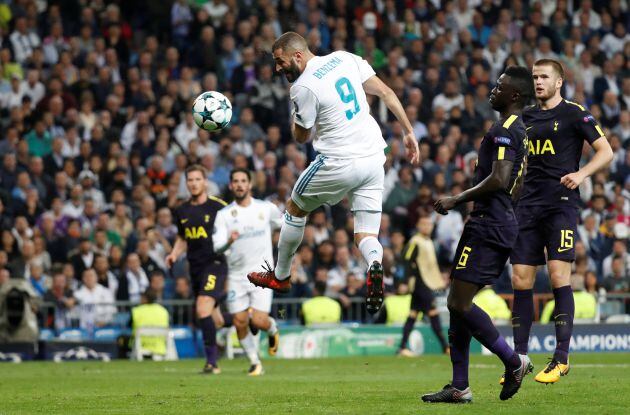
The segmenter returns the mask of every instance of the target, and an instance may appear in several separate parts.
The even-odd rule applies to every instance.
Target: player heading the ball
[[[276,268],[261,272],[252,272],[247,276],[253,284],[285,292],[291,289],[290,274],[291,259],[302,240],[307,215],[323,204],[334,205],[348,195],[354,217],[354,240],[368,265],[367,286],[367,310],[373,314],[379,310],[383,301],[383,272],[382,261],[383,249],[377,238],[380,226],[384,183],[385,142],[378,124],[370,114],[366,93],[380,97],[402,125],[404,133],[403,139],[409,161],[415,164],[419,162],[418,144],[411,125],[400,102],[393,91],[378,78],[370,65],[360,57],[344,51],[337,51],[325,56],[316,56],[310,51],[304,38],[297,33],[287,32],[277,39],[272,48],[276,71],[284,74],[291,84],[290,97],[293,107],[292,133],[298,143],[305,143],[313,136],[313,146],[320,154],[299,177],[288,200],[278,246],[278,259]]]

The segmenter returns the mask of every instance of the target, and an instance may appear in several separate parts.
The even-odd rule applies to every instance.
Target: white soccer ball
[[[195,100],[192,108],[194,121],[202,129],[212,132],[221,130],[228,126],[232,116],[232,105],[228,98],[222,94],[216,91],[209,91],[201,94]]]

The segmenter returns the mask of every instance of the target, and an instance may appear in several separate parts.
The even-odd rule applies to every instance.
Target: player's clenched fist
[[[228,244],[230,244],[230,245],[239,238],[240,235],[238,231],[232,231],[230,234],[229,241],[228,239]]]
[[[435,202],[434,207],[435,211],[443,215],[447,215],[449,210],[453,209],[456,205],[456,201],[454,197],[446,197]]]
[[[579,172],[575,172],[566,175],[561,178],[560,183],[562,184],[569,189],[573,190],[577,188],[583,182],[584,178]]]

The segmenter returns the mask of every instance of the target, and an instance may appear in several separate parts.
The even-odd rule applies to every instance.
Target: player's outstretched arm
[[[187,242],[182,238],[178,235],[175,242],[173,249],[169,255],[165,259],[167,268],[170,268],[177,260],[187,249]]]
[[[413,129],[409,120],[400,101],[392,89],[387,86],[387,85],[375,75],[369,78],[363,83],[363,87],[366,93],[377,96],[384,101],[387,107],[395,116],[402,126],[404,134],[403,140],[407,153],[407,158],[411,163],[415,165],[419,164],[420,156],[417,139],[414,134]]]
[[[443,215],[447,214],[449,210],[462,203],[477,200],[485,195],[502,189],[507,190],[509,184],[514,162],[507,160],[499,160],[493,162],[491,174],[475,186],[457,195],[441,199],[434,203],[434,207],[435,211]]]
[[[560,183],[572,190],[577,188],[585,179],[601,169],[611,162],[614,155],[611,146],[604,135],[593,142],[592,146],[595,151],[593,158],[589,162],[576,172],[565,175],[561,178]]]

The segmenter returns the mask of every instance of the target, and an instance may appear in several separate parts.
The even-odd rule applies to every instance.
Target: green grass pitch
[[[503,402],[498,399],[500,388],[497,382],[503,367],[496,357],[476,356],[471,357],[471,384],[475,403],[467,405],[424,404],[419,399],[420,394],[435,391],[450,380],[450,362],[446,356],[425,356],[413,359],[392,357],[364,357],[299,360],[268,360],[264,362],[266,374],[258,378],[246,377],[247,362],[243,359],[221,362],[223,373],[218,376],[203,376],[198,374],[202,360],[190,360],[175,362],[69,362],[57,364],[49,362],[6,363],[0,364],[0,414],[92,414],[206,414],[493,414],[627,414],[630,407],[630,354],[573,354],[571,373],[557,384],[548,386],[537,384],[529,375],[519,393],[511,400]],[[536,372],[544,366],[547,357],[543,355],[532,355]]]

